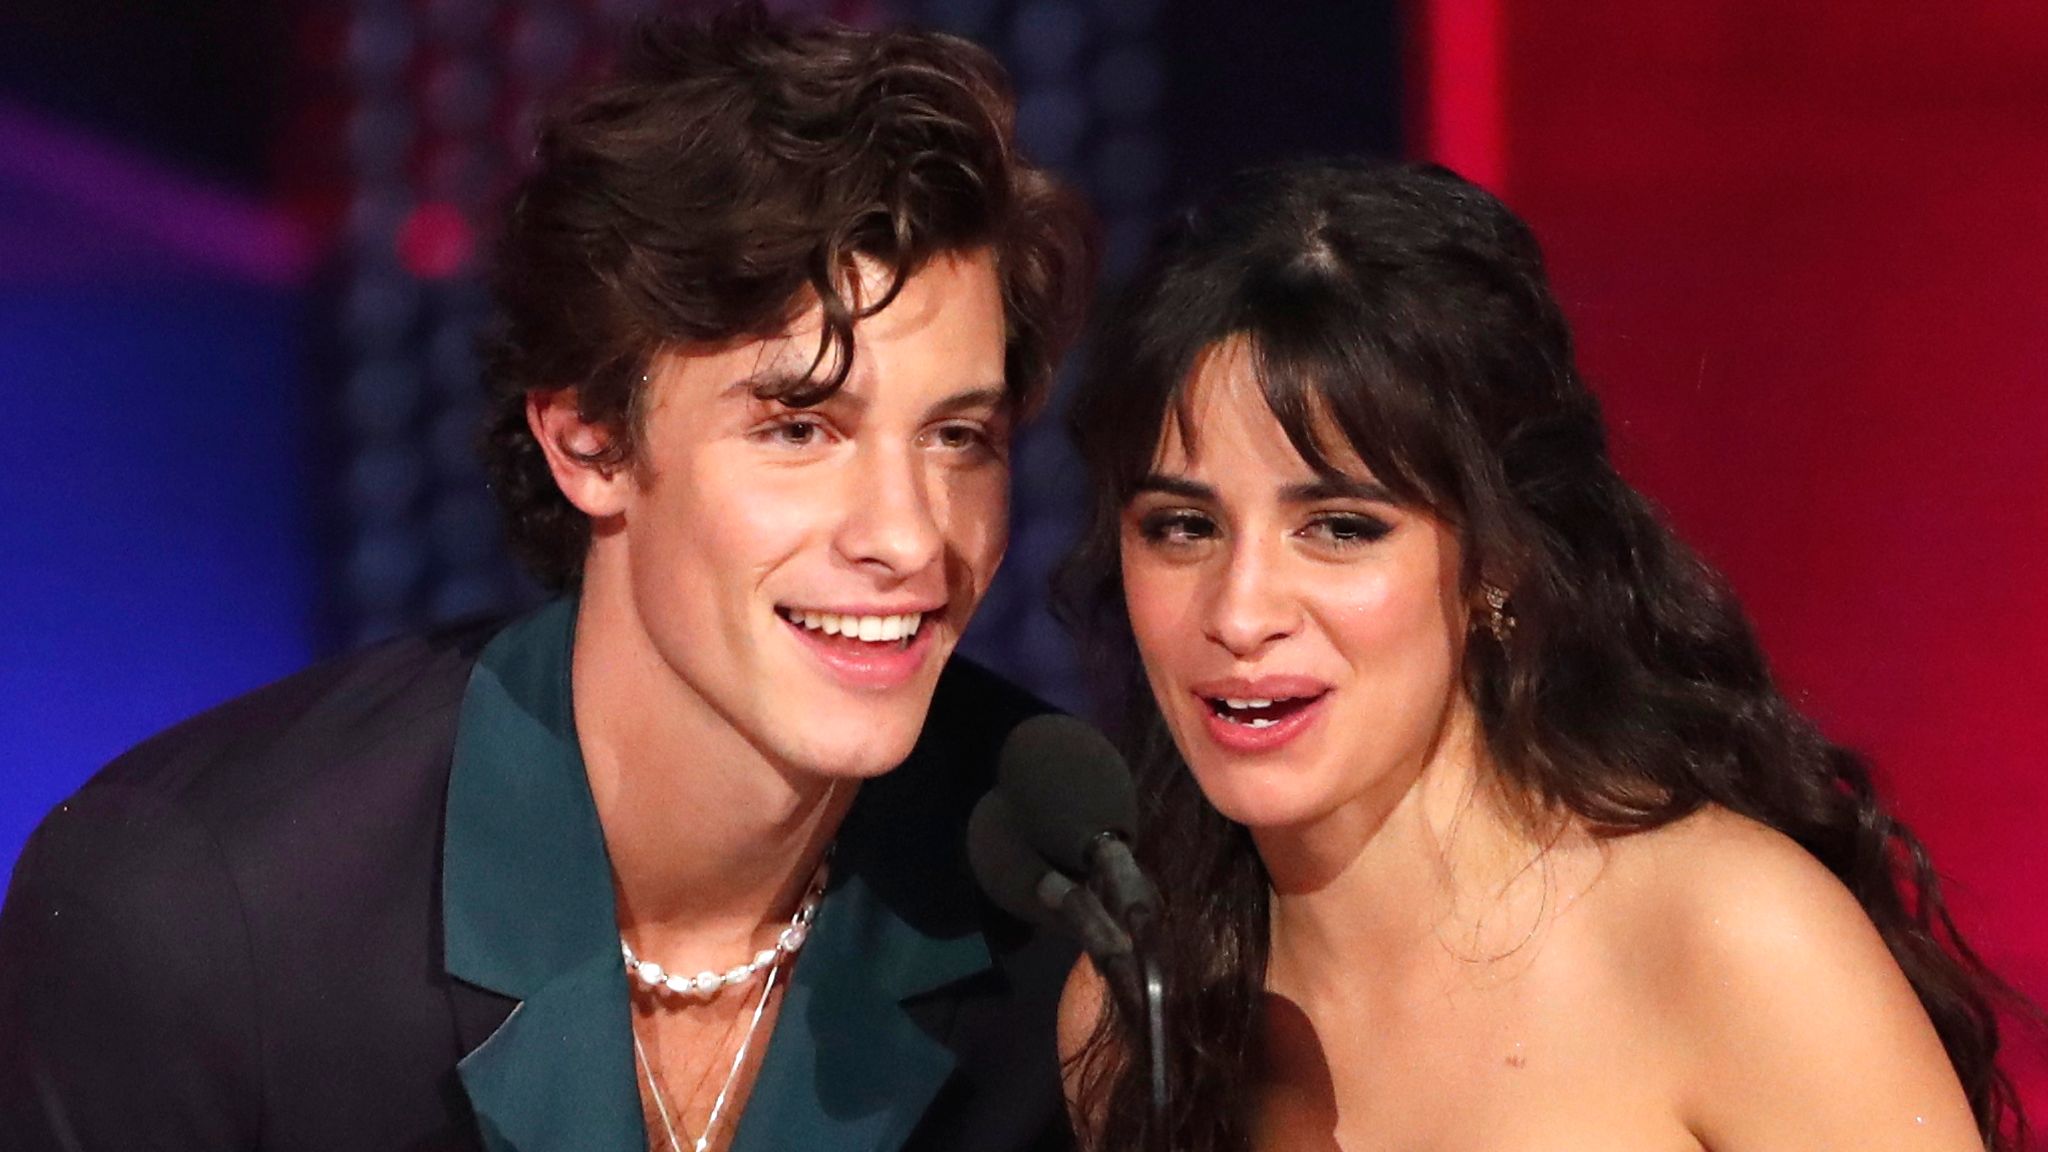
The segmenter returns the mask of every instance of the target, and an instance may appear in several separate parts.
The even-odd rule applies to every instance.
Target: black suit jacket
[[[500,632],[479,629],[395,642],[291,678],[174,728],[117,760],[44,820],[19,859],[0,919],[0,1148],[13,1149],[619,1149],[645,1149],[607,863],[569,717],[568,662],[575,605],[563,601]],[[986,673],[958,661],[943,676],[926,729],[909,762],[863,788],[840,834],[832,887],[796,966],[735,1149],[1040,1149],[1066,1146],[1051,1022],[1072,950],[1026,932],[975,894],[960,850],[965,814],[989,782],[995,747],[1010,726],[1043,706]]]

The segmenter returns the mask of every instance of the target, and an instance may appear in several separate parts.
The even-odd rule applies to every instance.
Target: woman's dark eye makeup
[[[1215,525],[1209,517],[1189,509],[1171,508],[1154,510],[1141,514],[1137,523],[1140,534],[1147,541],[1183,542],[1207,538],[1215,534]]]
[[[1388,536],[1394,526],[1383,518],[1363,513],[1329,513],[1316,517],[1309,527],[1326,535],[1332,542],[1340,544],[1361,544],[1374,542]]]
[[[1390,493],[1375,481],[1339,476],[1286,485],[1278,495],[1285,515],[1292,519],[1291,536],[1337,549],[1369,545],[1386,537],[1396,529],[1396,517],[1368,510],[1379,506],[1396,507]],[[1128,506],[1140,538],[1152,543],[1185,544],[1222,535],[1222,526],[1214,509],[1218,494],[1207,485],[1181,476],[1153,475],[1143,479]]]
[[[1381,540],[1393,531],[1393,525],[1382,517],[1360,512],[1332,512],[1312,515],[1299,531],[1302,535],[1325,540],[1338,547],[1368,544]],[[1164,508],[1141,513],[1137,519],[1138,533],[1146,541],[1180,543],[1211,538],[1218,534],[1218,526],[1209,515],[1195,510],[1182,508]]]

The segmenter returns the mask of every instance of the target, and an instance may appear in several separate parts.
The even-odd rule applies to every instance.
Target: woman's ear
[[[612,441],[611,431],[582,417],[578,394],[574,388],[529,391],[526,402],[526,417],[530,429],[546,457],[555,482],[570,503],[593,520],[613,516],[624,510],[631,469],[613,462],[599,462]]]

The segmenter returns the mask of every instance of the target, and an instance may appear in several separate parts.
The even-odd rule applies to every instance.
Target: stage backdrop
[[[1870,753],[1890,794],[1933,851],[1958,917],[1985,955],[2038,1001],[2048,999],[2048,670],[2048,449],[2048,147],[2048,8],[2036,3],[1783,5],[1764,0],[1576,0],[1434,0],[1417,12],[1418,147],[1486,180],[1537,227],[1581,342],[1581,359],[1606,405],[1622,468],[1731,579],[1755,618],[1782,681],[1834,738]],[[2036,1121],[2048,1119],[2048,1087],[2037,1038],[2017,1062]]]

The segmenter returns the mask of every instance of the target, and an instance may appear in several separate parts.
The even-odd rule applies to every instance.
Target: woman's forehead
[[[1168,405],[1155,438],[1151,462],[1154,470],[1182,471],[1201,466],[1206,459],[1243,463],[1254,458],[1275,471],[1297,472],[1305,477],[1343,477],[1361,481],[1375,480],[1373,473],[1331,414],[1319,390],[1303,388],[1298,412],[1277,411],[1255,346],[1248,336],[1234,335],[1210,345],[1197,354],[1185,382]],[[1307,440],[1307,456],[1298,440]]]

